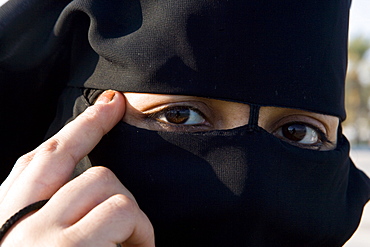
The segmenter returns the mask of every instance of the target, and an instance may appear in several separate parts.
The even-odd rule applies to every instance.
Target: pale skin
[[[120,242],[123,246],[154,247],[154,230],[148,218],[140,209],[133,196],[115,176],[110,170],[104,167],[92,167],[73,180],[68,181],[77,162],[88,154],[106,133],[121,120],[141,128],[163,131],[205,131],[219,129],[230,129],[248,124],[249,106],[245,104],[188,96],[162,95],[127,93],[123,94],[109,90],[102,94],[97,102],[54,136],[29,153],[19,159],[8,177],[0,187],[0,224],[20,209],[34,202],[50,198],[49,202],[41,209],[28,215],[18,222],[8,233],[0,244],[4,246],[61,246],[65,247],[80,246],[115,246]],[[339,118],[321,114],[285,108],[262,107],[260,112],[259,125],[277,137],[292,144],[303,148],[316,149],[320,142],[320,150],[327,150],[335,148]],[[293,122],[298,123],[301,129],[306,123],[309,128],[303,138],[304,144],[287,139],[281,129]],[[174,116],[166,114],[172,109],[172,113],[189,113],[189,118],[178,124],[173,124],[167,120],[177,120],[178,115]]]
[[[106,133],[118,122],[122,119],[125,109],[125,101],[122,94],[109,91],[100,96],[100,100],[94,106],[90,107],[70,124],[66,125],[61,131],[31,152],[23,156],[18,160],[9,176],[0,187],[0,222],[4,222],[18,210],[36,201],[51,198],[49,202],[40,210],[26,217],[13,227],[1,243],[1,247],[10,246],[58,246],[62,247],[79,246],[110,246],[115,247],[117,243],[124,243],[123,246],[154,247],[154,234],[150,221],[140,209],[131,193],[126,189],[109,169],[102,167],[93,167],[77,178],[69,182],[70,177],[77,162],[92,150],[102,137]]]

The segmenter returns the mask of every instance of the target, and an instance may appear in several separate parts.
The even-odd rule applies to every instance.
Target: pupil
[[[290,140],[295,141],[301,141],[305,137],[307,132],[306,130],[306,126],[301,124],[289,124],[291,125],[286,125],[282,127],[282,132],[284,136],[285,137]]]
[[[188,109],[175,108],[173,109],[168,109],[170,110],[166,111],[165,116],[168,122],[176,124],[181,124],[186,122],[189,118],[190,114],[190,110]]]

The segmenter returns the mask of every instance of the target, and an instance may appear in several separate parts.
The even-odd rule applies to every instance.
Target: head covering
[[[339,130],[337,149],[329,151],[305,150],[281,141],[258,126],[259,106],[288,107],[332,115],[344,120],[345,114],[343,100],[346,63],[349,0],[309,1],[266,1],[258,0],[236,1],[220,0],[216,1],[198,0],[171,1],[167,0],[83,0],[67,1],[14,1],[4,6],[1,14],[0,37],[7,49],[0,54],[1,71],[17,73],[21,71],[36,71],[51,78],[55,77],[54,71],[63,77],[57,81],[64,89],[50,133],[54,132],[89,106],[103,89],[114,89],[122,91],[193,95],[251,104],[251,116],[247,125],[230,130],[190,133],[159,132],[140,129],[120,122],[89,155],[92,165],[104,165],[111,168],[137,199],[138,203],[154,225],[157,246],[342,246],[357,228],[364,204],[370,199],[370,183],[368,178],[354,166],[348,155],[349,143]],[[39,11],[43,15],[32,18],[32,23],[23,17],[14,20],[14,12],[28,16]],[[42,83],[51,83],[43,78]]]
[[[28,3],[37,2],[29,12],[30,20],[19,20],[8,25],[2,25],[2,49],[8,50],[1,60],[2,68],[17,69],[34,68],[52,54],[61,49],[62,44],[70,46],[70,68],[68,84],[75,87],[158,93],[181,94],[211,97],[253,104],[288,107],[304,109],[345,118],[343,99],[343,84],[346,70],[347,34],[349,0],[326,1],[322,3],[318,1],[221,1],[175,1],[163,0],[159,1],[117,0],[103,1],[97,0],[81,1],[77,0],[70,3],[63,11],[54,26],[55,14],[67,1],[59,1],[55,7],[53,0],[42,4],[36,1],[14,1]],[[32,11],[43,15],[47,13],[50,17],[30,17]],[[14,13],[4,5],[5,11],[14,19]],[[36,22],[31,30],[29,22]],[[19,35],[23,39],[15,39]],[[28,55],[24,57],[26,48]]]

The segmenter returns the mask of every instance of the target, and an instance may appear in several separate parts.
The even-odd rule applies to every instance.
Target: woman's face
[[[136,93],[124,93],[127,101],[126,112],[123,121],[131,125],[141,128],[158,131],[173,131],[191,132],[230,129],[242,126],[248,124],[250,107],[246,104],[191,96]],[[337,132],[339,121],[337,117],[300,110],[288,108],[272,107],[261,107],[259,117],[259,126],[275,136],[291,144],[302,148],[322,150],[330,150],[335,148],[337,140]]]

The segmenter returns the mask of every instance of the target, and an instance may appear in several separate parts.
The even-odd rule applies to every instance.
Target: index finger
[[[50,154],[56,155],[56,157],[60,158],[66,155],[71,159],[73,167],[78,162],[92,150],[106,133],[112,129],[123,117],[125,106],[125,101],[123,95],[115,91],[109,90],[102,93],[95,104],[89,107],[73,121],[68,124],[52,137],[36,149],[36,154],[32,162],[37,160],[39,155]]]
[[[76,164],[93,149],[103,136],[121,120],[124,114],[125,106],[125,101],[122,94],[114,91],[109,90],[104,92],[98,99],[95,105],[89,107],[73,121],[68,124],[55,135],[36,148],[32,159],[13,184],[11,188],[12,193],[7,193],[9,196],[14,195],[12,207],[19,208],[39,200],[49,198],[62,186],[68,181]]]

